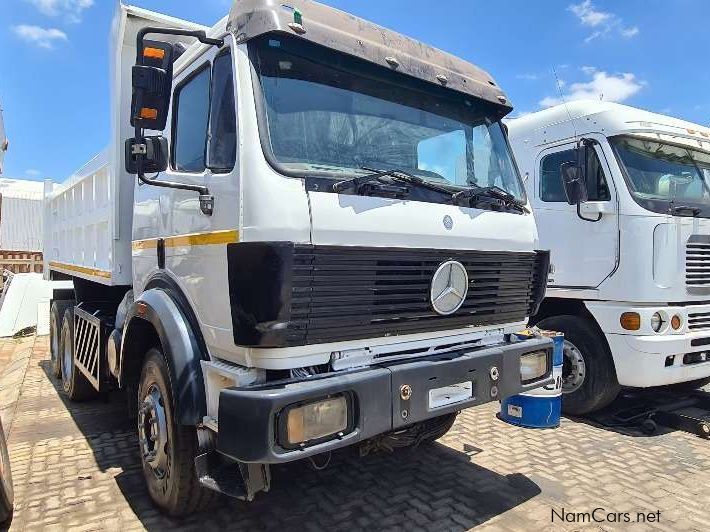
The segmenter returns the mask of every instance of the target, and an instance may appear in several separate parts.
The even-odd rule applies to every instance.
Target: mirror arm
[[[138,33],[136,38],[137,48],[136,52],[137,56],[136,64],[140,64],[142,60],[143,40],[146,35],[153,33],[157,34],[186,36],[196,38],[200,43],[216,46],[221,46],[225,43],[223,39],[208,38],[203,30],[196,31],[154,27],[143,27]]]
[[[579,218],[585,221],[592,222],[597,222],[601,220],[603,216],[602,212],[598,214],[596,219],[587,218],[582,215],[581,210],[581,203],[578,202],[576,207],[576,211]]]
[[[193,191],[199,193],[200,210],[206,215],[212,215],[214,208],[214,197],[210,194],[209,189],[205,186],[151,179],[146,176],[143,170],[144,152],[136,152],[136,173],[139,181],[145,184],[153,186]],[[135,128],[136,146],[141,146],[146,147],[141,128]]]
[[[214,198],[210,193],[208,188],[204,186],[173,182],[147,178],[143,170],[144,153],[136,152],[136,160],[137,176],[140,182],[149,185],[168,188],[193,191],[199,193],[200,208],[204,215],[212,215],[214,208]],[[136,39],[136,65],[142,64],[143,42],[146,35],[151,34],[177,35],[196,38],[201,43],[213,46],[220,46],[224,45],[224,40],[207,37],[205,31],[195,31],[155,27],[146,27],[139,30]],[[145,150],[145,141],[142,128],[135,127],[135,138],[138,146],[142,145]]]

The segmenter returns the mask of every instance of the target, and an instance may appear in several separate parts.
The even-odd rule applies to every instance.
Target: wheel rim
[[[569,340],[564,341],[563,355],[562,388],[563,393],[571,393],[580,388],[584,381],[586,374],[586,365],[581,351],[573,344]]]
[[[168,438],[165,405],[161,391],[156,384],[152,384],[148,390],[140,405],[138,420],[139,441],[143,459],[158,479],[164,478],[168,470],[168,455],[167,450]]]
[[[73,361],[73,356],[71,342],[67,340],[64,346],[62,361],[62,377],[65,383],[69,383],[71,376],[71,369]]]
[[[59,346],[57,330],[57,325],[55,320],[52,320],[50,325],[51,329],[50,334],[51,339],[51,343],[50,354],[52,361],[54,362],[58,359],[59,355]]]

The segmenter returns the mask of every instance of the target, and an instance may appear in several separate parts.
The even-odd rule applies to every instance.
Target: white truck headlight
[[[542,377],[546,374],[548,368],[547,363],[548,359],[547,352],[543,351],[537,351],[520,356],[520,364],[521,380],[523,384],[533,381]]]
[[[655,312],[651,318],[651,327],[653,331],[657,333],[661,331],[664,327],[666,322],[663,315],[659,312]]]
[[[288,408],[286,413],[286,439],[288,444],[297,445],[314,440],[316,440],[344,432],[348,427],[348,402],[345,396],[340,395],[297,406]]]

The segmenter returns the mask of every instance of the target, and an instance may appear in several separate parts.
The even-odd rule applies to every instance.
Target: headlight
[[[302,444],[313,440],[317,440],[343,432],[348,428],[348,403],[345,396],[341,395],[306,404],[287,408],[286,415],[286,442],[292,446]]]
[[[548,368],[547,363],[548,359],[547,352],[542,351],[530,353],[520,356],[520,364],[521,380],[523,384],[533,381],[542,377],[546,374]]]
[[[651,320],[651,326],[654,332],[660,332],[665,325],[665,321],[661,313],[657,312],[652,315]]]

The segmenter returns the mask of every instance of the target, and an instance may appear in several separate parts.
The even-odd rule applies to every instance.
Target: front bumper
[[[648,387],[672,384],[710,377],[710,361],[704,362],[684,363],[685,355],[710,351],[710,331],[706,330],[681,334],[644,336],[623,334],[607,334],[606,337],[613,356],[618,380],[620,385],[636,387]]]
[[[219,401],[219,430],[217,440],[217,450],[235,460],[245,462],[275,463],[292,461],[340,448],[435,417],[495,400],[501,400],[521,392],[539,387],[552,381],[552,340],[545,338],[535,338],[524,342],[508,343],[427,358],[371,366],[365,369],[315,376],[309,379],[242,388],[228,388],[221,391]],[[339,437],[301,448],[288,449],[279,442],[279,416],[287,406],[327,397],[335,394],[347,394],[351,399],[352,425],[348,432]],[[433,408],[429,406],[429,390],[469,381],[474,385],[472,397],[449,405]],[[523,386],[520,381],[520,356],[538,350],[546,350],[548,355],[547,374],[542,378]],[[401,399],[400,388],[407,383],[413,392],[408,400]],[[497,380],[491,376],[491,367],[498,368]]]

